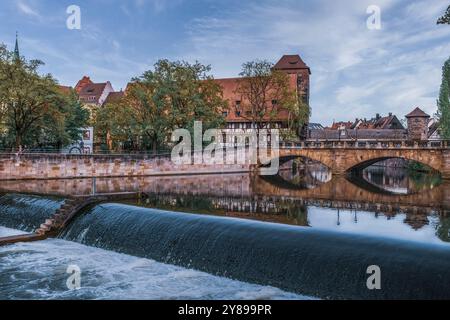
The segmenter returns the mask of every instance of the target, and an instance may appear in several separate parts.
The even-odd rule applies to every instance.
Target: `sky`
[[[125,87],[129,80],[152,68],[159,59],[198,61],[212,66],[211,74],[216,78],[237,76],[244,62],[260,59],[276,62],[284,54],[299,54],[311,69],[311,95],[312,121],[328,125],[335,121],[353,120],[357,118],[372,118],[377,112],[383,115],[391,112],[402,118],[415,107],[420,107],[431,115],[435,114],[443,64],[450,56],[450,25],[436,25],[436,21],[450,4],[447,0],[217,0],[1,0],[0,4],[0,41],[13,50],[16,30],[18,31],[21,54],[28,59],[41,59],[47,64],[40,71],[52,74],[60,84],[74,86],[83,75],[89,75],[94,82],[110,81],[117,91]],[[66,22],[70,15],[66,10],[71,4],[80,7],[81,29],[68,29]],[[380,29],[368,28],[367,21],[373,14],[367,10],[372,4],[380,8]]]

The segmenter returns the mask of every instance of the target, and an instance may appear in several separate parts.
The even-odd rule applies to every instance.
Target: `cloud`
[[[29,16],[40,17],[40,14],[34,9],[29,5],[24,2],[25,1],[20,0],[16,2],[17,6],[17,7],[21,13],[22,13]]]
[[[236,67],[243,62],[257,58],[264,58],[275,61],[287,53],[300,53],[312,70],[311,101],[314,121],[328,123],[332,118],[351,119],[358,117],[369,117],[376,113],[395,112],[401,117],[414,106],[419,106],[434,114],[436,96],[439,87],[441,66],[450,53],[450,28],[439,28],[436,24],[436,18],[447,6],[438,0],[417,0],[377,1],[382,13],[382,30],[367,30],[366,23],[368,16],[366,9],[374,0],[342,0],[333,2],[322,0],[305,2],[285,0],[276,3],[269,1],[247,2],[234,9],[230,8],[221,12],[192,20],[188,26],[188,40],[185,48],[188,55],[210,63],[219,75],[232,76],[237,74]]]
[[[153,9],[154,13],[160,13],[170,8],[172,8],[182,3],[183,0],[135,0],[134,2],[136,7],[140,9],[141,9],[147,5],[151,5],[152,9]]]

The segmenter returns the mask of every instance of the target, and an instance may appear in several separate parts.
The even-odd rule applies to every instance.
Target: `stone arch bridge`
[[[401,158],[416,161],[424,164],[441,173],[443,179],[450,179],[450,141],[443,141],[422,143],[405,141],[379,141],[375,142],[345,141],[305,142],[293,144],[282,144],[277,155],[275,151],[270,152],[272,160],[278,157],[281,164],[298,157],[302,157],[317,161],[329,168],[334,175],[341,175],[354,169],[362,169],[380,161],[393,158]]]

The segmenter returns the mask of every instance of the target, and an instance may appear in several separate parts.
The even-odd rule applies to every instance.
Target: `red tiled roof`
[[[406,114],[406,118],[415,117],[424,117],[428,118],[431,116],[427,114],[419,108],[417,106],[412,112],[407,115]]]
[[[89,83],[91,84],[87,84],[82,87],[79,93],[80,98],[83,102],[92,103],[97,103],[103,93],[107,83]]]
[[[274,69],[281,70],[289,70],[304,69],[308,69],[311,74],[310,69],[301,58],[299,55],[285,55],[275,64]]]
[[[91,77],[85,76],[80,80],[79,80],[75,87],[75,91],[76,89],[77,93],[80,93],[83,87],[89,84],[93,84],[93,83],[90,78]]]
[[[344,127],[346,129],[350,129],[353,124],[353,123],[349,121],[348,122],[344,122],[340,121],[342,122],[334,122],[330,128],[328,129],[336,130],[342,127]]]

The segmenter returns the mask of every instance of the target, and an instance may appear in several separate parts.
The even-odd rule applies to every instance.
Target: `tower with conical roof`
[[[15,43],[14,56],[16,60],[19,60],[20,58],[20,54],[18,42],[18,32],[16,32],[16,39]]]
[[[415,140],[424,141],[428,140],[428,126],[430,115],[426,114],[424,111],[417,107],[407,115],[406,114],[408,131],[408,136],[410,140]]]

